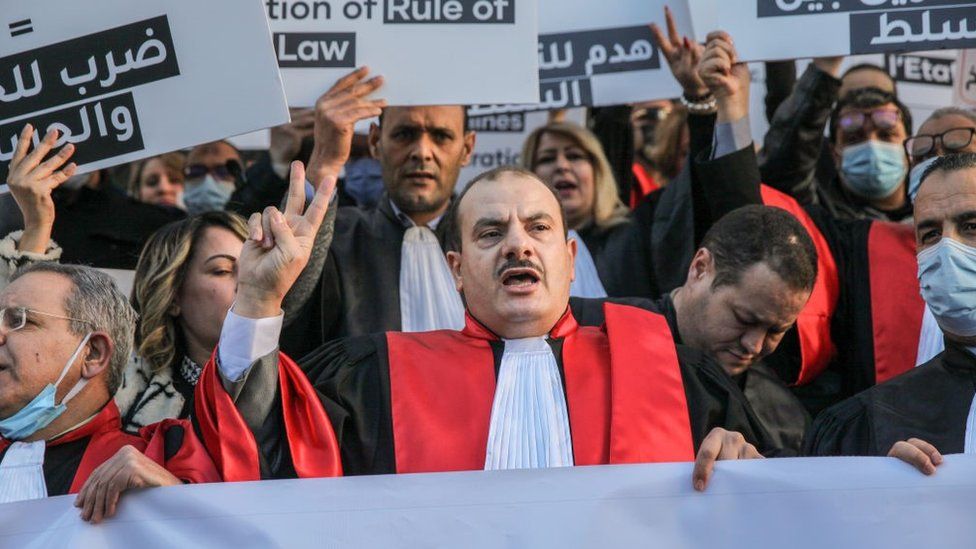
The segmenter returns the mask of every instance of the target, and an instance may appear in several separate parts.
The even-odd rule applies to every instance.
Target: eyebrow
[[[213,260],[222,258],[230,260],[232,262],[236,262],[238,258],[228,254],[216,254],[211,256],[204,261],[205,264]]]
[[[504,219],[495,217],[482,217],[473,226],[472,232],[476,233],[482,229],[492,227],[504,227],[507,223]],[[545,212],[536,212],[526,217],[524,223],[530,223],[540,221],[540,220],[554,223],[554,219],[553,216]]]

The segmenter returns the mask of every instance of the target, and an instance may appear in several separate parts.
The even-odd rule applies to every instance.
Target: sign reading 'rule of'
[[[537,0],[265,0],[265,7],[273,34],[273,42],[290,106],[309,107],[340,78],[359,66],[368,65],[374,74],[384,75],[386,85],[376,94],[394,105],[465,104],[496,102],[534,103],[538,100],[537,67],[535,55],[537,28]]]

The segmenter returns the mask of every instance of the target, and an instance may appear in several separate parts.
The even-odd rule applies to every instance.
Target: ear
[[[454,279],[456,288],[459,293],[463,291],[463,281],[461,273],[461,255],[459,252],[449,251],[446,255],[447,262],[453,278]]]
[[[87,350],[82,353],[83,360],[81,372],[81,376],[85,379],[91,379],[96,377],[109,368],[111,359],[115,349],[115,345],[111,338],[106,332],[97,331],[92,333],[87,344]]]
[[[578,244],[575,238],[570,237],[567,241],[567,249],[569,253],[570,259],[570,282],[575,281],[575,262],[578,251]]]
[[[689,267],[688,276],[686,282],[687,286],[695,286],[705,282],[709,284],[714,276],[714,260],[709,250],[705,248],[700,248],[695,254]]]
[[[464,148],[462,162],[461,166],[466,166],[470,163],[476,143],[476,133],[473,131],[465,131],[463,139]]]
[[[374,123],[370,124],[368,139],[368,146],[371,157],[377,160],[380,156],[379,147],[379,143],[382,131],[381,127]]]

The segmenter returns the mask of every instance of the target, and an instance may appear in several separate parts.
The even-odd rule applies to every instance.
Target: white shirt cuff
[[[273,352],[278,348],[279,340],[283,325],[283,312],[276,317],[257,319],[246,318],[235,314],[231,308],[228,312],[223,325],[218,350],[218,364],[223,377],[232,382],[240,381],[255,361]]]

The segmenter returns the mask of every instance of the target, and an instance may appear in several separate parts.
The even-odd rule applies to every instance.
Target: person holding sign
[[[918,293],[912,236],[905,226],[866,219],[840,220],[818,206],[802,206],[791,198],[761,185],[753,144],[731,138],[740,133],[728,128],[743,128],[748,136],[748,69],[739,62],[731,37],[723,32],[711,33],[699,72],[718,98],[718,122],[714,130],[714,151],[693,163],[702,183],[701,189],[710,202],[731,205],[766,203],[787,209],[804,224],[818,247],[821,277],[808,306],[807,320],[801,315],[797,342],[783,346],[770,360],[782,379],[805,387],[799,390],[806,405],[814,413],[831,404],[915,367],[919,350],[923,305]],[[871,88],[850,93],[835,110],[837,124],[842,115],[849,118],[846,131],[835,126],[835,133],[846,132],[846,141],[885,132],[905,133],[901,112],[889,96]],[[818,353],[822,360],[807,361],[810,352]],[[886,120],[895,125],[880,128]],[[713,137],[709,135],[692,138],[700,140]]]
[[[795,198],[802,204],[818,204],[836,217],[844,219],[867,218],[900,222],[910,217],[911,210],[904,200],[904,173],[901,178],[895,176],[905,168],[892,145],[901,137],[898,127],[903,126],[911,133],[910,118],[903,117],[902,124],[896,124],[890,140],[885,137],[887,130],[880,128],[874,130],[875,145],[847,150],[846,131],[832,132],[829,144],[823,137],[825,127],[837,128],[838,113],[830,113],[839,100],[843,101],[852,94],[871,87],[891,95],[888,102],[906,115],[907,111],[898,104],[894,80],[880,67],[869,64],[859,64],[840,74],[843,57],[815,58],[798,82],[793,92],[776,111],[765,139],[759,163],[763,179],[773,187]],[[857,174],[857,154],[868,160],[890,158],[892,174],[886,183],[882,183],[883,174]],[[881,107],[886,104],[877,103],[863,108]],[[842,118],[849,113],[839,113]]]
[[[559,201],[551,189],[531,172],[518,168],[500,168],[478,176],[455,200],[445,219],[452,279],[466,300],[465,328],[419,333],[390,332],[343,339],[321,346],[301,364],[329,413],[331,424],[322,425],[322,431],[337,434],[345,474],[528,468],[598,464],[696,460],[694,487],[704,490],[716,459],[760,458],[759,449],[770,450],[765,434],[736,386],[713,361],[697,351],[675,344],[665,317],[638,308],[610,303],[604,305],[605,327],[580,327],[568,307],[576,245],[568,236]],[[242,288],[232,312],[257,322],[280,311],[283,296],[307,260],[306,236],[294,237],[275,210],[251,219],[251,234],[241,259]],[[258,333],[225,321],[218,356],[224,357],[226,341],[237,340],[241,349],[253,348],[239,337]],[[239,375],[237,360],[210,362],[232,380]],[[242,372],[278,361],[278,354],[255,356]],[[260,446],[265,435],[281,436],[282,429],[255,433]],[[274,248],[267,247],[269,221]]]
[[[465,109],[461,106],[385,107],[385,100],[367,98],[382,85],[382,77],[367,78],[366,67],[345,76],[316,102],[315,143],[308,170],[310,183],[316,187],[327,177],[337,177],[349,158],[355,122],[380,115],[380,123],[370,128],[369,142],[372,155],[380,161],[387,195],[375,209],[339,208],[334,225],[327,224],[317,242],[311,261],[285,302],[286,327],[282,342],[285,351],[298,356],[318,345],[338,337],[387,330],[421,331],[463,327],[463,305],[453,285],[442,248],[444,229],[440,223],[450,203],[461,168],[470,161],[476,134],[466,130]],[[325,245],[326,235],[331,236],[331,245]]]
[[[972,413],[976,408],[976,356],[973,345],[976,341],[976,291],[976,231],[972,230],[976,209],[976,153],[961,153],[938,157],[923,173],[915,204],[915,237],[918,249],[918,275],[922,296],[945,334],[945,351],[928,362],[901,376],[872,388],[826,411],[817,419],[808,442],[808,452],[817,455],[904,455],[925,472],[930,475],[941,462],[940,452],[976,454],[976,422]]]

